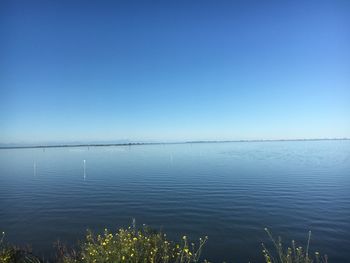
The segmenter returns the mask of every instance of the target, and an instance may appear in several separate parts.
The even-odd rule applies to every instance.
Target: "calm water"
[[[82,238],[87,228],[98,230],[130,225],[133,216],[139,224],[145,223],[157,229],[162,229],[173,238],[186,234],[194,239],[208,234],[209,240],[204,253],[206,258],[215,262],[233,259],[237,262],[261,261],[260,242],[268,242],[263,228],[267,226],[277,235],[281,235],[286,242],[294,239],[305,245],[308,229],[313,231],[311,249],[317,249],[329,255],[331,262],[350,262],[350,141],[310,141],[306,142],[267,142],[160,145],[149,146],[70,148],[0,150],[0,230],[6,232],[9,241],[22,244],[32,244],[38,254],[49,255],[52,251],[52,243],[57,239],[70,243]],[[84,176],[83,160],[86,160],[86,171]]]

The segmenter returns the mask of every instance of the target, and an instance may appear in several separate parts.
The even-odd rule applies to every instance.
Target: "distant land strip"
[[[0,149],[15,149],[48,148],[52,148],[75,147],[99,147],[122,146],[129,146],[152,145],[176,144],[189,144],[212,143],[226,143],[249,142],[272,142],[305,141],[333,141],[350,140],[350,138],[317,138],[313,139],[272,139],[250,140],[207,140],[209,141],[203,140],[194,141],[174,142],[143,142],[121,143],[94,143],[90,144],[86,143],[76,144],[68,144],[46,145],[34,145],[12,146],[0,146]]]

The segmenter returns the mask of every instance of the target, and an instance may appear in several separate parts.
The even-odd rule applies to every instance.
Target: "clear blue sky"
[[[350,137],[350,1],[138,1],[30,1],[2,0],[0,4],[0,129],[0,143],[19,143],[128,140],[135,141],[159,140],[163,141],[190,140]]]

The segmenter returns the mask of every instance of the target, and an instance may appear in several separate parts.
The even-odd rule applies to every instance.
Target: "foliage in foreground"
[[[311,236],[311,231],[309,231],[307,242],[307,246],[306,246],[305,250],[300,246],[297,247],[295,242],[293,239],[291,247],[284,248],[280,237],[276,240],[272,235],[270,231],[266,227],[265,230],[269,236],[273,244],[274,249],[274,253],[270,253],[270,252],[263,243],[262,245],[263,249],[263,253],[266,263],[327,263],[328,261],[327,256],[321,257],[318,251],[314,253],[314,257],[309,255],[309,247]]]
[[[200,239],[198,244],[190,243],[185,235],[183,236],[181,242],[177,243],[167,240],[166,235],[160,232],[156,232],[144,226],[142,229],[138,230],[134,226],[125,229],[121,228],[115,234],[105,229],[102,234],[95,235],[89,230],[85,239],[81,243],[78,250],[69,250],[65,247],[59,244],[57,247],[57,258],[55,262],[60,263],[117,263],[121,262],[136,263],[186,263],[199,262],[202,249],[208,238]],[[327,257],[321,257],[317,251],[313,255],[309,255],[309,247],[311,232],[309,234],[306,248],[297,247],[295,242],[292,240],[292,246],[285,248],[282,243],[280,237],[276,240],[269,231],[265,229],[272,242],[273,247],[272,254],[263,243],[263,255],[266,263],[327,263]],[[22,249],[4,244],[4,232],[0,239],[0,263],[39,263],[44,262],[33,256],[29,250]],[[201,262],[209,262],[205,260]]]
[[[123,262],[142,262],[146,263],[159,262],[177,262],[181,263],[198,262],[202,248],[208,238],[200,239],[197,246],[193,243],[189,244],[187,237],[183,235],[182,241],[178,244],[167,239],[166,235],[159,232],[155,232],[144,226],[140,231],[132,227],[125,229],[120,229],[114,234],[110,232],[106,229],[102,235],[94,235],[90,232],[87,233],[86,240],[82,243],[80,252],[66,253],[65,249],[59,249],[61,252],[59,257],[63,263],[85,263],[102,262],[106,263]]]
[[[17,247],[5,244],[4,245],[4,240],[5,234],[3,231],[0,238],[0,263],[41,263],[41,262],[38,258],[31,254],[30,250],[28,248],[24,249],[17,248]]]

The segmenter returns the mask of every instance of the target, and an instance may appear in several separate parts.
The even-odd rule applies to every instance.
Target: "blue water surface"
[[[209,239],[202,256],[213,262],[231,261],[238,262],[262,262],[261,241],[272,246],[263,228],[268,227],[276,236],[280,236],[288,245],[292,239],[305,246],[308,231],[312,230],[310,250],[327,254],[331,262],[349,262],[350,255],[350,141],[330,141],[238,142],[95,147],[48,148],[44,149],[0,149],[0,230],[5,231],[7,240],[19,244],[31,244],[36,254],[50,258],[53,253],[53,243],[58,240],[71,245],[84,237],[87,228],[97,231],[107,228],[115,229],[130,225],[133,217],[139,225],[145,224],[165,232],[175,240],[185,234],[194,240],[207,235]]]

